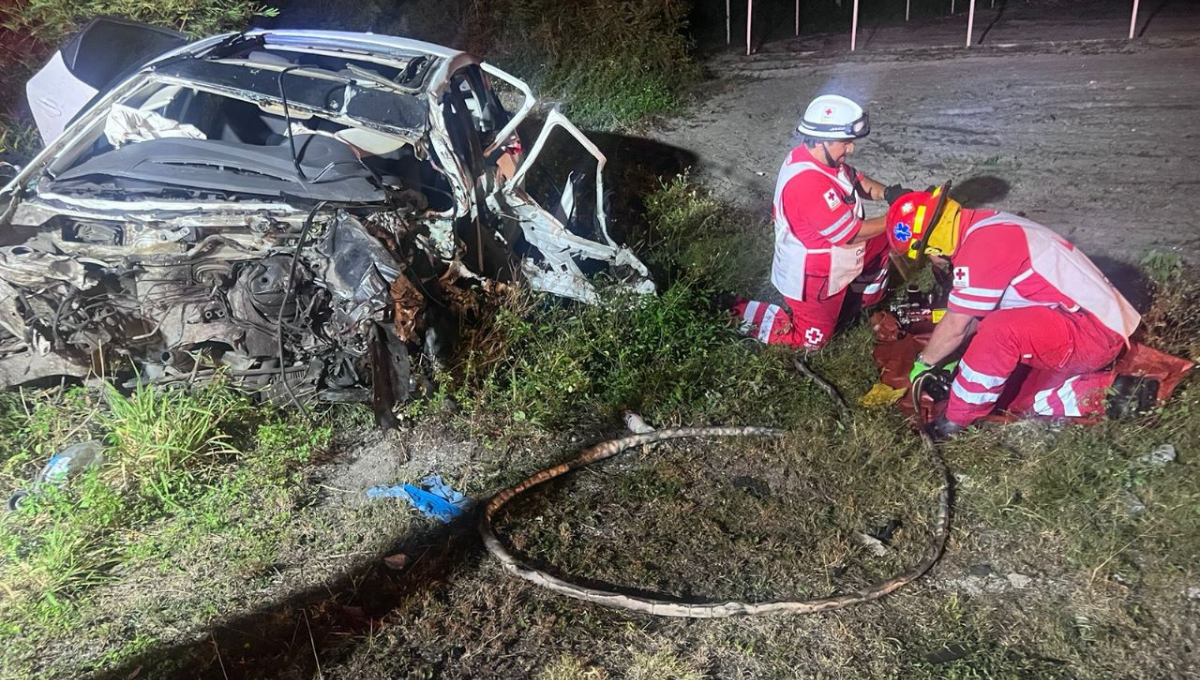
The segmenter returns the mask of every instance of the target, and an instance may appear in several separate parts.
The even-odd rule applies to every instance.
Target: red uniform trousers
[[[732,311],[740,320],[742,333],[768,344],[785,344],[796,348],[818,349],[826,345],[832,337],[848,297],[857,298],[851,301],[864,307],[879,303],[885,294],[888,276],[888,242],[884,234],[866,241],[863,272],[846,288],[833,295],[827,295],[829,280],[828,275],[809,275],[805,277],[804,301],[783,297],[789,311],[785,312],[780,306],[758,301],[738,300]]]
[[[1112,372],[1099,370],[1113,362],[1125,345],[1125,340],[1088,312],[1071,312],[1046,306],[997,310],[983,318],[959,365],[945,415],[954,424],[965,426],[988,414],[1000,403],[1005,409],[1015,413],[1050,416],[1093,416],[1103,414],[1105,393],[1113,379]],[[1019,384],[1011,384],[1009,379],[1021,365],[1029,367],[1029,372]]]

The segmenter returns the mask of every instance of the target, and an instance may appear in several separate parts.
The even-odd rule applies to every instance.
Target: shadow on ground
[[[115,680],[136,677],[255,678],[311,678],[318,669],[317,656],[326,664],[351,650],[382,624],[382,620],[404,599],[454,577],[461,570],[474,568],[485,554],[474,528],[474,516],[399,539],[390,552],[409,555],[413,564],[402,571],[392,571],[377,560],[349,572],[335,582],[295,594],[287,600],[221,622],[191,642],[153,649],[117,668],[92,676],[96,680]]]

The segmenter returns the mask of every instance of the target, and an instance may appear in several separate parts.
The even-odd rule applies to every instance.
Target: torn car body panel
[[[147,381],[178,382],[224,373],[233,380],[295,401],[369,399],[376,380],[387,379],[387,395],[407,395],[407,360],[393,360],[399,349],[419,344],[430,295],[464,309],[463,296],[511,280],[589,304],[598,300],[595,277],[602,272],[611,286],[641,294],[654,292],[647,269],[632,252],[611,239],[603,204],[605,156],[561,114],[553,110],[528,155],[516,130],[537,103],[530,88],[518,79],[465,53],[411,40],[338,32],[253,31],[201,40],[156,59],[94,101],[0,192],[0,385],[61,376],[86,377],[99,363],[124,365]],[[558,130],[580,149],[588,167],[572,170],[559,195],[527,189],[530,175],[544,164],[546,140]],[[488,77],[516,90],[522,98],[515,115],[506,112]],[[5,367],[20,356],[36,367],[23,374]],[[372,365],[387,356],[391,373]]]

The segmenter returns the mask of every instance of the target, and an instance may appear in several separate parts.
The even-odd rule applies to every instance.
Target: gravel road
[[[853,53],[832,50],[833,36],[820,36],[769,44],[752,57],[725,52],[709,61],[715,76],[684,115],[664,122],[651,134],[660,141],[698,156],[697,174],[721,196],[766,214],[778,168],[803,105],[818,92],[837,92],[866,103],[874,131],[853,156],[852,164],[879,180],[918,188],[952,178],[970,203],[1020,212],[1061,232],[1091,254],[1131,262],[1149,249],[1170,250],[1193,262],[1200,260],[1200,38],[1197,20],[1180,15],[1151,36],[1132,41],[1086,38],[1115,30],[1117,19],[1073,24],[1024,20],[1021,43],[994,42],[968,51],[948,45],[951,25],[926,26],[925,47],[913,48],[918,31],[911,27],[873,30],[869,48]]]

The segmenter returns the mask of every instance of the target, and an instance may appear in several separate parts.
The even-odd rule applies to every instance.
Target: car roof
[[[434,64],[422,86],[423,91],[436,93],[445,89],[450,75],[465,65],[482,63],[480,59],[463,51],[419,40],[370,33],[293,29],[252,29],[240,34],[229,34],[203,39],[162,57],[158,61],[175,54],[192,54],[201,55],[221,42],[236,35],[262,39],[266,45],[282,48],[356,52],[402,69],[414,57],[423,56],[432,60]]]
[[[368,33],[337,31],[286,29],[277,30],[253,29],[244,33],[247,37],[262,36],[268,44],[276,44],[282,46],[340,48],[369,53],[382,57],[393,56],[406,59],[418,55],[430,56],[448,59],[466,55],[462,51],[418,40]]]

